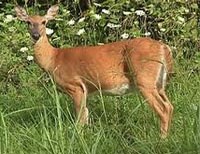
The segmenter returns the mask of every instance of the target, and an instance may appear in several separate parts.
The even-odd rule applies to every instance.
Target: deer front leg
[[[86,106],[87,92],[87,91],[84,85],[80,87],[76,87],[74,91],[73,92],[72,96],[75,110],[76,112],[77,122],[81,124],[81,125],[88,124],[88,110]]]

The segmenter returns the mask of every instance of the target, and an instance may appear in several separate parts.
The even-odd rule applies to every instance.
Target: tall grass
[[[171,82],[168,86],[168,93],[172,101],[175,108],[171,131],[169,137],[165,140],[161,140],[159,136],[159,130],[157,117],[148,106],[144,100],[137,94],[131,94],[121,97],[102,96],[95,95],[90,97],[88,101],[88,105],[90,112],[90,124],[82,128],[78,127],[75,123],[70,99],[56,90],[54,83],[49,83],[48,87],[35,87],[34,93],[25,93],[26,98],[10,101],[3,96],[1,100],[0,129],[1,153],[56,153],[54,154],[63,153],[84,153],[88,154],[105,153],[131,153],[154,154],[173,153],[197,154],[200,150],[200,111],[199,100],[200,96],[199,81],[199,76],[194,74],[189,77],[187,72],[178,72]],[[103,98],[105,111],[104,112],[101,104]],[[31,87],[27,87],[26,91],[30,91]],[[41,94],[36,91],[41,89]],[[15,106],[11,112],[12,106]]]

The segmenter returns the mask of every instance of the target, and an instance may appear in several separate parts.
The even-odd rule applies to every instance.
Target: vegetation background
[[[6,0],[0,2],[0,153],[5,154],[37,154],[51,153],[58,154],[113,154],[117,153],[132,154],[198,154],[200,153],[200,39],[198,35],[200,34],[200,1],[190,0],[150,0],[98,0],[94,1],[89,9],[82,7],[79,2],[70,0],[66,1],[46,0],[41,1],[33,0]],[[50,40],[53,45],[59,47],[68,47],[82,45],[96,45],[102,43],[112,42],[118,40],[140,37],[150,37],[165,42],[172,48],[174,59],[175,69],[174,67],[175,74],[167,88],[167,92],[175,108],[173,121],[171,131],[169,137],[165,140],[160,139],[159,134],[158,119],[139,94],[131,94],[121,97],[115,97],[96,95],[90,97],[88,103],[90,113],[91,125],[86,126],[81,132],[74,121],[74,116],[73,107],[70,99],[65,95],[59,92],[48,74],[43,72],[33,61],[33,51],[32,42],[27,29],[27,25],[17,20],[13,9],[16,4],[23,6],[31,14],[39,13],[44,15],[48,8],[52,5],[57,3],[60,5],[59,15],[56,20],[49,23],[48,27],[51,34]]]

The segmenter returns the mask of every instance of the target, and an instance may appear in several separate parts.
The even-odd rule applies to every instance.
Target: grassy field
[[[189,58],[183,58],[183,51],[191,51],[198,50],[192,45],[186,43],[183,47],[182,40],[177,35],[169,43],[173,50],[175,67],[174,68],[175,74],[167,86],[167,93],[175,108],[170,134],[167,139],[160,139],[159,133],[159,122],[157,116],[154,114],[140,94],[136,92],[120,97],[93,95],[88,99],[88,106],[90,113],[90,124],[81,129],[75,122],[73,107],[70,98],[57,90],[55,85],[48,74],[44,73],[33,60],[27,60],[27,57],[33,55],[32,43],[25,24],[20,22],[15,19],[11,21],[4,21],[9,18],[5,15],[11,14],[14,15],[13,4],[7,6],[0,15],[0,25],[1,29],[0,36],[0,134],[0,153],[5,154],[47,154],[51,153],[56,154],[136,154],[200,154],[200,66],[199,68],[200,59],[199,54]],[[56,27],[57,32],[51,36],[51,41],[53,45],[63,47],[81,44],[95,44],[103,41],[100,29],[94,35],[89,32],[83,36],[67,35],[61,33],[63,32],[75,31],[70,25],[66,29],[60,28],[64,25],[63,20],[59,20],[49,26]],[[105,41],[112,41],[111,37],[117,35],[120,31],[115,32],[109,31],[111,35]],[[60,19],[65,15],[66,11],[61,11]],[[22,47],[27,47],[28,50],[22,52]],[[76,25],[76,30],[83,25]],[[194,26],[192,20],[190,26]],[[183,28],[181,24],[179,29]],[[187,33],[187,25],[185,30]]]

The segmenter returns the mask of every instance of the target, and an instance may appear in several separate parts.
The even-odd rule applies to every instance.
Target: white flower
[[[74,25],[75,23],[75,22],[72,18],[68,23],[68,25]]]
[[[158,23],[158,27],[161,28],[162,28],[163,24],[162,23]]]
[[[12,21],[13,19],[14,21],[14,17],[11,15],[6,15],[6,17],[4,21],[7,23]]]
[[[145,32],[145,34],[144,34],[146,37],[151,35],[151,33],[149,32]]]
[[[187,13],[189,13],[189,9],[186,9],[186,7],[184,11]]]
[[[178,16],[178,20],[180,23],[184,23],[185,21],[186,20],[182,17]]]
[[[177,47],[176,46],[172,46],[170,47],[174,50],[177,50]]]
[[[164,28],[160,28],[160,31],[165,32],[167,30]]]
[[[136,15],[140,16],[144,16],[145,14],[146,13],[142,10],[137,10],[135,11]]]
[[[93,4],[96,6],[100,6],[99,7],[102,5],[94,2]]]
[[[63,9],[63,12],[67,13],[65,14],[70,14],[70,11],[66,9]]]
[[[118,28],[122,26],[118,24],[117,24],[109,23],[106,25],[110,28]]]
[[[102,9],[102,11],[104,14],[108,14],[109,16],[110,12],[111,11],[104,9]]]
[[[95,3],[92,3],[96,6],[101,6],[101,4],[93,2]]]
[[[123,10],[123,14],[127,16],[131,14],[132,14],[132,12],[124,11]]]
[[[78,22],[79,23],[84,21],[85,19],[85,17],[83,17],[79,19]]]
[[[27,60],[29,61],[31,61],[35,58],[32,56],[27,56]]]
[[[77,35],[80,35],[84,33],[85,31],[85,29],[83,28],[81,29],[77,32]]]
[[[26,47],[22,47],[20,50],[20,52],[23,52],[28,51],[28,48]]]
[[[97,43],[97,45],[104,45],[104,43]]]
[[[124,39],[127,39],[129,36],[129,34],[125,33],[120,36]]]
[[[47,28],[46,29],[46,34],[49,35],[50,35],[54,32],[53,29]]]
[[[70,11],[68,10],[67,9],[66,14],[70,14]]]
[[[94,14],[93,17],[98,20],[102,19],[100,18],[102,17],[98,14]]]

